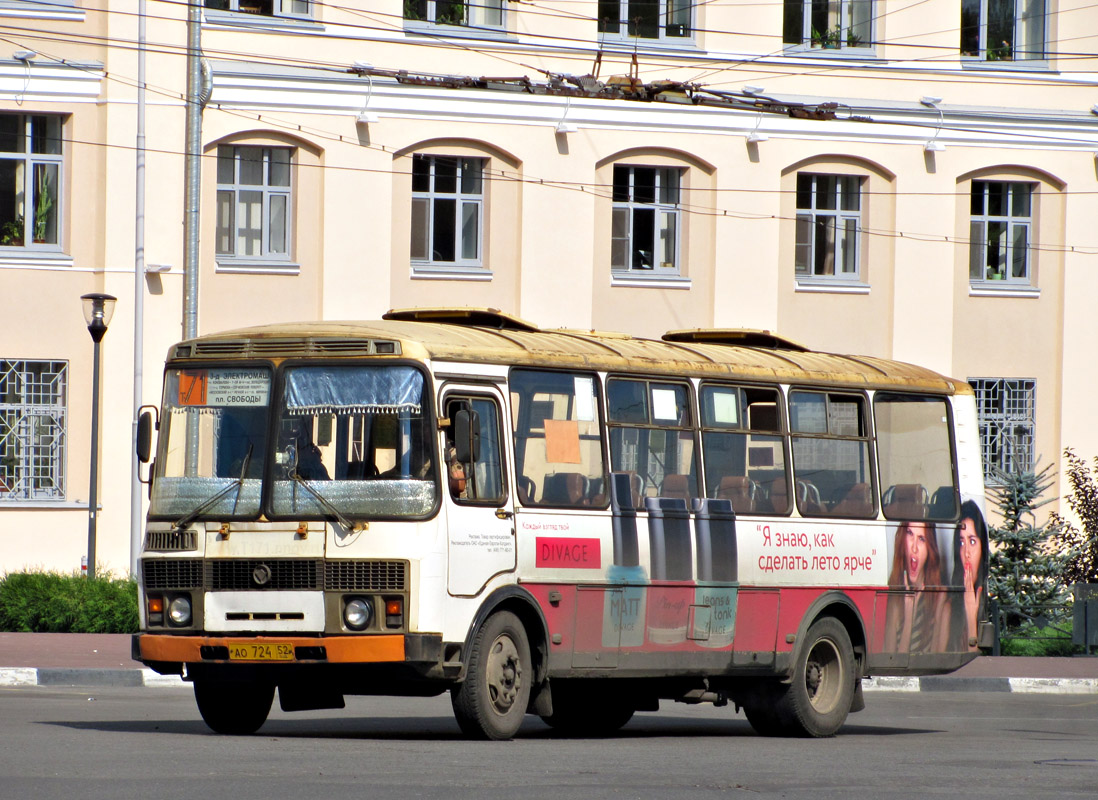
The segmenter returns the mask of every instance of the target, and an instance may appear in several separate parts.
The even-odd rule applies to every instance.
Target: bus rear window
[[[948,405],[945,398],[894,394],[877,394],[874,405],[883,511],[887,518],[904,520],[921,519],[947,520],[956,518],[958,511],[951,442]]]

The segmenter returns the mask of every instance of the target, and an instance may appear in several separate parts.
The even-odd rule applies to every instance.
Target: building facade
[[[1083,455],[1098,454],[1098,433],[1089,422],[1090,352],[1098,338],[1098,104],[1098,9],[1077,0],[861,0],[687,3],[676,0],[538,0],[534,2],[411,0],[333,5],[307,0],[207,0],[201,14],[202,116],[196,303],[199,333],[274,321],[375,318],[391,307],[454,305],[497,307],[548,327],[619,330],[645,336],[690,327],[763,327],[818,349],[910,360],[973,383],[979,397],[986,461],[1006,470],[1056,460],[1067,445]],[[157,404],[163,356],[183,334],[187,6],[148,0],[144,15],[111,0],[0,0],[10,51],[0,56],[0,570],[78,569],[87,544],[93,349],[80,312],[81,294],[107,291],[119,300],[103,345],[97,560],[102,571],[129,572],[136,539],[132,450],[135,400]],[[145,203],[138,205],[137,149],[144,155]],[[145,137],[137,138],[142,91]]]

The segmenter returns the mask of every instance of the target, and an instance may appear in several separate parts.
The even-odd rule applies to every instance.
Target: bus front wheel
[[[510,611],[498,611],[490,616],[476,633],[470,649],[465,680],[451,690],[451,700],[456,719],[463,733],[470,737],[495,740],[509,740],[519,729],[529,704],[532,675],[530,649],[527,635],[521,621]]]
[[[266,721],[273,703],[274,685],[265,683],[227,682],[205,678],[194,680],[194,692],[199,711],[206,724],[217,733],[235,735],[248,735],[256,732]]]

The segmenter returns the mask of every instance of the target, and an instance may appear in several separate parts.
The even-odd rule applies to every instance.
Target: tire
[[[818,737],[831,737],[841,728],[851,709],[856,681],[853,650],[846,628],[834,617],[822,617],[808,629],[804,645],[799,652],[791,681],[777,704],[778,711],[788,728],[787,735]]]
[[[553,715],[540,717],[546,724],[565,735],[576,736],[604,736],[612,734],[628,723],[635,711],[635,705],[616,692],[598,687],[561,681],[551,684]]]
[[[199,711],[206,724],[217,733],[233,735],[249,735],[255,733],[266,721],[273,703],[274,685],[265,683],[225,682],[208,679],[195,679],[194,692]]]
[[[500,611],[491,615],[476,633],[471,646],[465,681],[451,689],[451,700],[456,719],[463,733],[471,738],[495,740],[511,739],[522,724],[529,702],[533,675],[528,637],[520,620],[512,612]]]

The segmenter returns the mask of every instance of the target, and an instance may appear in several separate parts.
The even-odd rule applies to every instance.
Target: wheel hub
[[[502,714],[511,710],[518,696],[522,683],[522,669],[518,651],[510,637],[501,635],[493,644],[489,654],[486,675],[491,702],[496,711]]]

